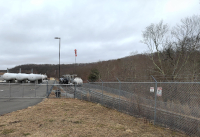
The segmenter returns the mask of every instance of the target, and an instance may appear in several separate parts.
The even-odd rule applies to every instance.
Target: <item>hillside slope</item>
[[[184,81],[191,82],[196,81],[194,82],[200,81],[200,61],[198,56],[191,56],[185,63],[182,59],[178,60],[175,57],[172,61],[165,57],[167,53],[164,50],[163,53],[145,54],[139,54],[118,59],[114,60],[102,61],[90,63],[86,63],[68,64],[61,64],[60,68],[61,72],[61,76],[65,74],[76,74],[80,77],[86,82],[87,81],[92,69],[96,69],[99,71],[99,75],[97,81],[100,79],[104,81],[117,81],[117,78],[122,81],[131,81],[136,82],[143,81],[141,82],[148,81],[154,81],[152,75],[158,81]],[[19,72],[20,67],[22,69],[22,73],[31,73],[31,69],[33,69],[34,73],[40,73],[44,74],[46,73],[48,77],[58,77],[59,73],[59,68],[58,64],[24,64],[26,65],[21,65],[10,69],[9,71],[15,73]],[[195,55],[200,55],[200,51],[196,51]],[[175,65],[174,64],[173,60],[177,60]],[[193,55],[190,52],[189,54]],[[178,54],[180,53],[175,53]]]

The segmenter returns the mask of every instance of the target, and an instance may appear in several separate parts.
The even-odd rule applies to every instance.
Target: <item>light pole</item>
[[[55,39],[59,39],[59,79],[60,77],[60,39],[62,38],[56,37],[55,38]]]

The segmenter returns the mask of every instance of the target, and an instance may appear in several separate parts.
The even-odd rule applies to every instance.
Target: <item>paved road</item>
[[[36,85],[32,83],[22,84],[4,84],[0,83],[0,115],[2,115],[14,111],[26,108],[37,104],[43,100],[43,98],[45,98],[47,90],[47,86],[43,84],[42,85],[40,84]],[[49,81],[49,84],[53,84],[53,81]],[[50,87],[52,86],[48,86],[48,90],[50,90]],[[12,98],[9,98],[10,97]]]

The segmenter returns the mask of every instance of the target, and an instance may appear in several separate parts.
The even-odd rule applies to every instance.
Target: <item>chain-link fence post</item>
[[[89,86],[89,102],[90,100],[90,96],[91,98],[90,93],[90,82],[87,80],[89,84],[88,88]]]
[[[120,100],[121,92],[121,81],[116,77],[119,83],[119,110],[120,112],[121,99]]]
[[[9,80],[9,91],[10,95],[9,98],[11,98],[11,85]]]
[[[155,104],[154,109],[154,124],[155,126],[156,118],[156,114],[157,100],[157,83],[156,79],[152,76],[153,80],[154,78],[155,84],[155,101],[154,106]]]
[[[104,104],[103,101],[103,82],[100,78],[100,80],[102,83],[102,93],[101,102],[102,106]]]
[[[67,98],[67,84],[65,87],[65,98]]]
[[[75,100],[76,92],[76,84],[74,82],[74,98]]]
[[[35,84],[35,98],[36,96],[36,82]]]
[[[24,97],[24,84],[23,83],[25,82],[22,82],[22,97]]]
[[[48,97],[48,80],[47,83],[47,88],[46,97]]]

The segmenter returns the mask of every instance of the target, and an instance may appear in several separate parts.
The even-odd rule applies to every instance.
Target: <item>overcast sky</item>
[[[15,67],[16,65],[29,64],[59,64],[59,40],[53,37],[61,37],[61,48],[60,52],[61,56],[61,64],[69,64],[74,63],[75,59],[74,53],[74,49],[77,49],[77,63],[86,63],[114,59],[121,58],[130,55],[131,52],[145,53],[148,47],[139,41],[142,40],[142,32],[146,27],[152,23],[157,23],[163,19],[164,23],[168,23],[169,26],[173,26],[181,21],[180,20],[186,17],[200,14],[200,0],[6,0],[0,0],[0,70]]]

